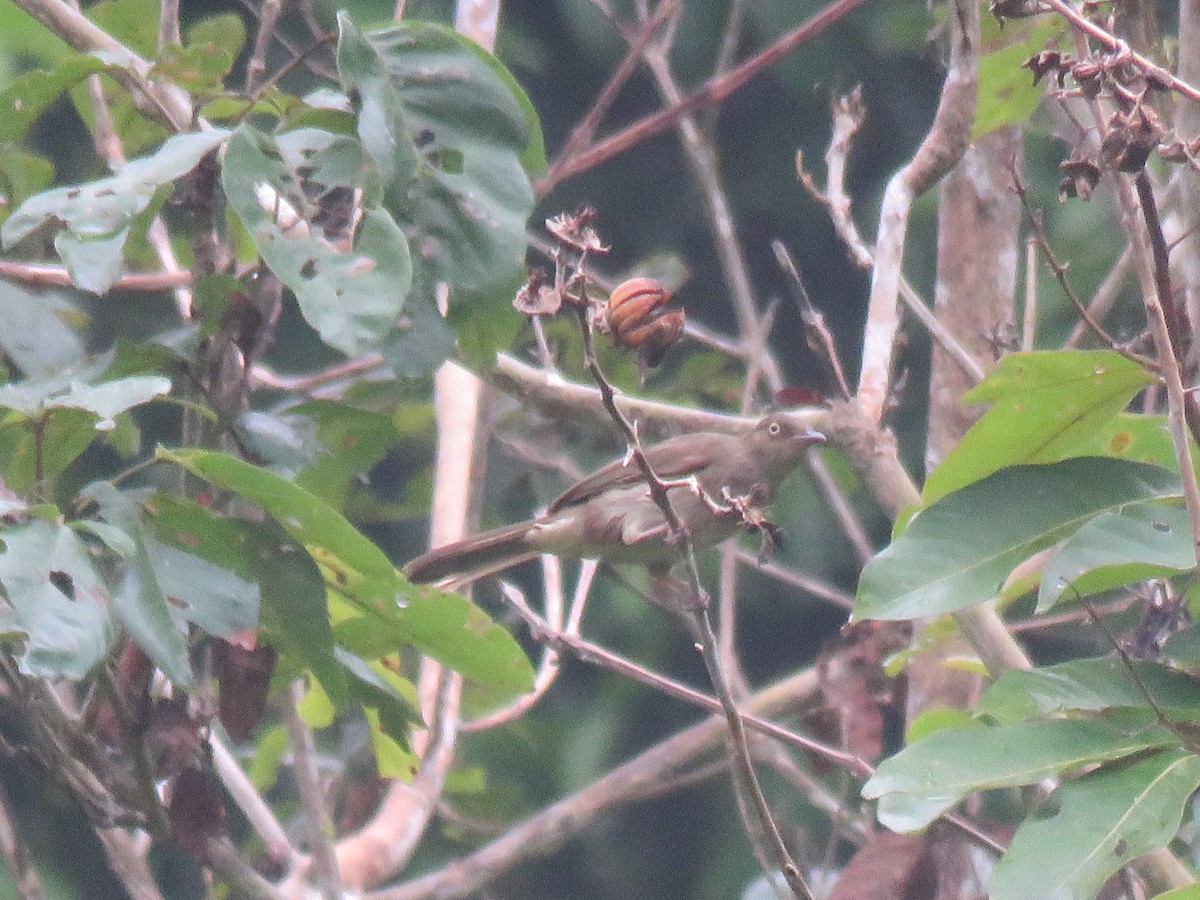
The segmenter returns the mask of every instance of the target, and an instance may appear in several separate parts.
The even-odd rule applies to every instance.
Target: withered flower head
[[[1086,159],[1070,159],[1059,164],[1064,176],[1059,187],[1059,201],[1075,197],[1085,201],[1089,200],[1101,174],[1099,167],[1093,161]]]
[[[595,216],[595,210],[585,206],[572,213],[564,213],[546,220],[546,229],[560,241],[583,252],[606,253],[610,248],[602,243],[598,234],[592,226]]]
[[[561,307],[563,298],[542,270],[532,269],[525,284],[518,291],[513,301],[514,307],[521,313],[527,316],[556,314]]]

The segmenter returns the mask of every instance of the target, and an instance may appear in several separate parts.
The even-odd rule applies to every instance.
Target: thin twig
[[[298,679],[293,681],[283,702],[283,714],[291,746],[294,772],[305,816],[312,857],[311,873],[315,879],[318,890],[329,900],[337,900],[341,893],[337,862],[331,841],[333,830],[326,805],[311,732],[301,718],[298,707],[304,693],[304,683]]]
[[[1167,421],[1171,432],[1182,484],[1185,504],[1191,524],[1194,550],[1198,564],[1200,564],[1200,491],[1190,448],[1187,410],[1190,402],[1195,403],[1184,391],[1180,360],[1175,356],[1176,344],[1173,339],[1165,308],[1172,300],[1161,295],[1170,293],[1169,271],[1163,271],[1166,267],[1165,248],[1161,254],[1155,249],[1155,293],[1144,297],[1148,323],[1157,349],[1160,362],[1160,373],[1164,380],[1168,399]],[[1156,248],[1162,246],[1162,233],[1158,221],[1151,188],[1143,173],[1136,182],[1147,227],[1151,234],[1151,244]]]
[[[812,302],[798,270],[785,244],[776,238],[771,244],[777,263],[786,276],[805,328],[809,346],[816,352],[822,363],[829,370],[841,399],[849,400],[852,394],[843,369],[835,342],[826,325],[823,315]]]
[[[1087,316],[1076,323],[1064,346],[1069,347],[1076,347],[1090,329],[1089,320],[1101,321],[1115,303],[1133,260],[1133,248],[1128,244],[1106,275],[1087,306]]]
[[[266,59],[279,17],[282,11],[282,0],[264,0],[260,7],[259,20],[252,52],[246,68],[245,92],[250,95],[255,92],[257,83],[266,71]]]
[[[853,260],[861,269],[872,270],[875,262],[874,251],[863,240],[853,219],[851,202],[845,186],[847,162],[853,138],[861,124],[865,111],[861,97],[861,87],[833,102],[833,132],[826,153],[826,184],[824,190],[818,187],[814,178],[805,168],[802,153],[797,153],[797,174],[806,190],[828,210],[835,231],[842,240]],[[937,344],[956,362],[961,370],[977,384],[986,375],[981,365],[959,342],[956,337],[938,318],[901,273],[900,297]]]
[[[553,178],[547,176],[534,184],[537,196],[544,196],[562,181],[589,170],[650,137],[660,133],[675,125],[682,116],[704,107],[718,104],[799,45],[813,38],[843,18],[867,0],[835,0],[829,5],[762,51],[731,70],[707,82],[679,103],[643,119],[592,146],[564,164]]]
[[[114,58],[116,66],[111,73],[113,78],[124,84],[150,113],[159,118],[175,131],[184,131],[190,127],[193,114],[189,96],[183,91],[159,79],[152,81],[148,78],[151,64],[62,0],[16,0],[19,6],[74,48],[82,52],[102,51]]]
[[[64,266],[0,259],[0,277],[39,287],[70,287],[74,284],[69,272]],[[180,272],[130,273],[120,276],[114,283],[111,289],[135,292],[158,292],[191,286],[194,280],[189,270]]]
[[[852,610],[855,602],[853,596],[830,585],[810,575],[790,569],[772,561],[761,562],[757,553],[737,546],[735,557],[740,562],[757,569],[768,576],[846,610]]]
[[[642,53],[667,19],[679,10],[679,0],[660,0],[651,17],[640,24],[639,32],[630,42],[626,53],[584,115],[568,137],[548,170],[547,178],[554,179],[563,166],[592,142],[599,124],[622,88],[634,72],[642,57]]]
[[[294,867],[300,855],[292,845],[285,830],[279,822],[270,806],[263,798],[224,743],[216,734],[210,733],[208,740],[211,751],[214,771],[221,783],[263,842],[268,858],[281,864],[287,872]]]
[[[677,124],[688,163],[702,191],[710,231],[726,287],[729,292],[737,321],[739,335],[744,345],[758,347],[766,345],[769,328],[768,317],[759,315],[744,251],[737,238],[733,215],[720,173],[718,157],[713,143],[705,137],[691,113],[680,116]],[[647,46],[644,55],[657,84],[659,93],[670,107],[681,103],[684,98],[671,71],[666,49],[660,46]],[[768,376],[768,385],[774,393],[783,385],[778,372],[757,362],[761,353],[752,353],[750,359],[755,372],[764,371]],[[747,393],[754,394],[757,377],[747,379]]]
[[[438,871],[393,888],[366,895],[363,900],[414,900],[436,896],[444,899],[474,897],[489,882],[518,863],[557,848],[566,839],[591,827],[600,813],[641,798],[664,779],[715,747],[728,736],[726,719],[716,715],[678,733],[628,761],[573,794],[541,809],[494,841]],[[815,671],[808,668],[756,694],[747,701],[746,708],[764,719],[796,706],[815,695],[819,683]]]
[[[520,592],[505,592],[505,599],[527,624],[536,640],[570,654],[581,661],[607,670],[647,685],[667,695],[697,705],[719,715],[723,711],[721,702],[716,698],[702,693],[624,658],[582,637],[555,629],[531,608]],[[853,754],[844,752],[752,714],[742,714],[746,724],[754,730],[825,759],[859,777],[869,777],[873,770],[868,763]]]
[[[743,721],[721,662],[719,647],[701,584],[695,551],[687,530],[672,508],[667,486],[655,473],[641,448],[636,428],[616,406],[614,390],[600,368],[594,350],[585,293],[577,309],[583,343],[585,365],[599,389],[604,407],[626,437],[632,461],[641,472],[653,501],[663,514],[674,542],[678,544],[688,572],[693,603],[686,619],[693,629],[699,649],[724,710],[732,746],[733,770],[742,789],[749,795],[761,827],[770,841],[774,858],[797,897],[811,899],[813,895],[799,868],[793,860],[767,804],[753,767]],[[753,839],[752,827],[747,822],[747,834]]]
[[[1037,255],[1038,251],[1037,242],[1032,237],[1026,239],[1025,282],[1025,291],[1021,337],[1021,351],[1028,352],[1033,350],[1035,345],[1037,318]]]
[[[1145,73],[1160,83],[1169,83],[1172,89],[1193,102],[1200,102],[1200,90],[1179,78],[1170,71],[1132,50],[1127,43],[1084,16],[1063,0],[1045,0],[1047,6],[1071,22],[1074,27],[1094,38],[1110,50],[1119,51]]]

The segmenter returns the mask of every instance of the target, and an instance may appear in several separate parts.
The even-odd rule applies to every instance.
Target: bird
[[[411,560],[403,569],[410,584],[465,584],[546,553],[566,558],[598,559],[607,563],[643,565],[653,573],[664,573],[681,558],[681,545],[654,499],[640,467],[628,454],[587,476],[562,493],[536,518],[490,530],[433,549]],[[667,491],[675,515],[685,527],[694,548],[701,549],[723,541],[747,525],[750,518],[728,507],[759,509],[769,503],[782,481],[799,465],[810,447],[826,442],[825,435],[809,428],[792,413],[768,414],[743,434],[697,432],[670,438],[643,451],[657,479],[670,483]]]

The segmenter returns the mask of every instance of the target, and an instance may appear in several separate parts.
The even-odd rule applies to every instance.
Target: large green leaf
[[[991,876],[989,896],[994,900],[1024,900],[1033,896],[1050,900],[1092,900],[1109,877],[1134,858],[1166,846],[1175,836],[1190,796],[1200,784],[1200,756],[1173,748],[1133,762],[1109,765],[1062,785],[1019,827]]]
[[[359,132],[368,148],[410,144],[395,154],[395,179],[384,183],[390,207],[419,251],[421,306],[410,327],[411,338],[399,334],[389,360],[413,351],[432,357],[431,345],[422,341],[422,330],[438,325],[428,314],[435,307],[433,289],[439,283],[448,287],[449,310],[462,350],[472,357],[486,361],[500,340],[508,340],[523,320],[511,307],[511,299],[524,276],[525,228],[535,202],[528,174],[545,166],[536,117],[523,93],[500,63],[474,43],[450,29],[427,23],[405,23],[360,35],[344,14],[339,20],[342,46],[354,51],[338,55],[342,82],[359,88],[361,111],[394,110],[393,101],[399,101],[399,114],[359,116]],[[444,330],[437,330],[440,349],[450,346]],[[404,365],[409,370],[429,366],[428,359]],[[418,160],[414,173],[410,171],[411,158]],[[364,52],[363,39],[374,53]]]
[[[0,406],[15,410],[31,418],[53,409],[75,409],[90,412],[104,423],[109,423],[119,413],[150,401],[170,391],[171,383],[167,378],[155,375],[133,376],[92,384],[72,379],[64,385],[59,377],[0,385]],[[113,426],[98,424],[97,428]]]
[[[282,529],[272,523],[255,522],[218,516],[205,507],[171,495],[158,493],[145,504],[153,534],[159,541],[194,555],[230,573],[242,582],[258,587],[257,612],[273,643],[296,662],[298,669],[312,669],[325,690],[338,704],[344,704],[347,697],[344,669],[334,656],[334,641],[329,619],[323,575],[303,547],[288,538]],[[226,609],[226,616],[249,615],[248,595]]]
[[[294,538],[307,547],[324,551],[319,562],[333,564],[363,580],[355,586],[365,590],[368,598],[394,602],[398,580],[396,569],[381,550],[336,511],[302,488],[268,470],[219,452],[193,449],[168,450],[160,447],[158,457],[173,461],[202,478],[230,490],[259,505],[276,519]]]
[[[527,656],[508,632],[467,599],[458,594],[426,588],[411,588],[403,593],[399,620],[413,646],[466,676],[487,685],[523,692],[531,689],[534,673]]]
[[[1190,521],[1186,510],[1180,507],[1148,503],[1131,505],[1118,510],[1099,514],[1073,534],[1046,565],[1039,591],[1038,612],[1048,609],[1061,599],[1086,596],[1134,582],[1190,570],[1196,568],[1196,549],[1193,542]]]
[[[268,137],[244,126],[231,137],[222,168],[222,181],[226,195],[270,269],[294,292],[303,314],[325,342],[351,356],[378,346],[395,325],[412,281],[412,262],[405,237],[390,214],[380,207],[365,206],[350,250],[344,251],[318,235],[314,223],[308,220],[310,200],[298,192],[299,173],[290,169],[281,151]]]
[[[1143,708],[1148,705],[1141,688],[1148,692],[1162,712],[1171,719],[1200,720],[1200,680],[1183,672],[1144,660],[1132,660],[1133,673],[1124,659],[1114,656],[1073,660],[1050,666],[1006,672],[985,690],[975,710],[976,714],[1004,723],[1070,712],[1099,712],[1113,707]]]
[[[7,248],[47,223],[65,228],[56,239],[56,245],[79,287],[98,293],[106,291],[119,275],[121,252],[134,219],[149,206],[157,191],[193,169],[204,156],[228,138],[228,131],[214,130],[173,135],[151,156],[128,161],[112,176],[84,184],[56,188],[28,198],[0,227],[0,239]]]
[[[257,584],[207,560],[200,556],[143,535],[143,543],[156,580],[163,594],[169,599],[171,612],[175,620],[194,624],[219,637],[229,638],[257,627],[259,620],[260,592]]]
[[[1019,464],[1055,462],[1071,456],[1083,455],[1079,447],[1110,422],[1138,392],[1154,381],[1154,376],[1141,366],[1112,351],[1044,351],[1006,355],[985,380],[962,397],[964,404],[993,404],[930,475],[922,491],[925,505],[1005,467]]]
[[[9,359],[19,367],[26,378],[37,380],[76,366],[83,361],[85,354],[84,343],[68,322],[82,319],[83,314],[74,303],[70,292],[59,290],[34,291],[7,279],[0,279],[0,345]]]
[[[83,678],[104,656],[115,635],[107,610],[111,602],[109,592],[92,563],[87,547],[69,527],[40,520],[33,520],[21,526],[0,532],[5,548],[0,555],[0,582],[16,614],[16,622],[28,637],[19,662],[24,672],[37,676]]]
[[[977,725],[939,729],[883,761],[863,789],[864,798],[879,800],[878,819],[892,830],[906,832],[921,829],[972,791],[1026,785],[1094,763],[1122,758],[1151,749],[1178,746],[1180,740],[1146,711],[1133,711],[1094,719],[1030,721],[995,726]]]
[[[1014,567],[1034,553],[1069,536],[1096,515],[1141,502],[1177,498],[1180,490],[1176,476],[1168,470],[1118,459],[1087,456],[1052,464],[1009,467],[950,495],[919,511],[902,534],[863,569],[854,614],[856,618],[903,619],[952,611],[993,598]]]
[[[154,663],[175,684],[186,687],[190,685],[192,677],[184,634],[172,615],[168,598],[159,583],[144,545],[138,547],[134,557],[129,562],[123,582],[112,595],[114,614],[131,636]]]

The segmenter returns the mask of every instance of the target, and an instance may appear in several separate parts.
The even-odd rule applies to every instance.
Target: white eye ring
[[[768,427],[768,431],[771,436],[775,436],[779,435],[782,430],[781,425],[777,422],[771,422]]]

